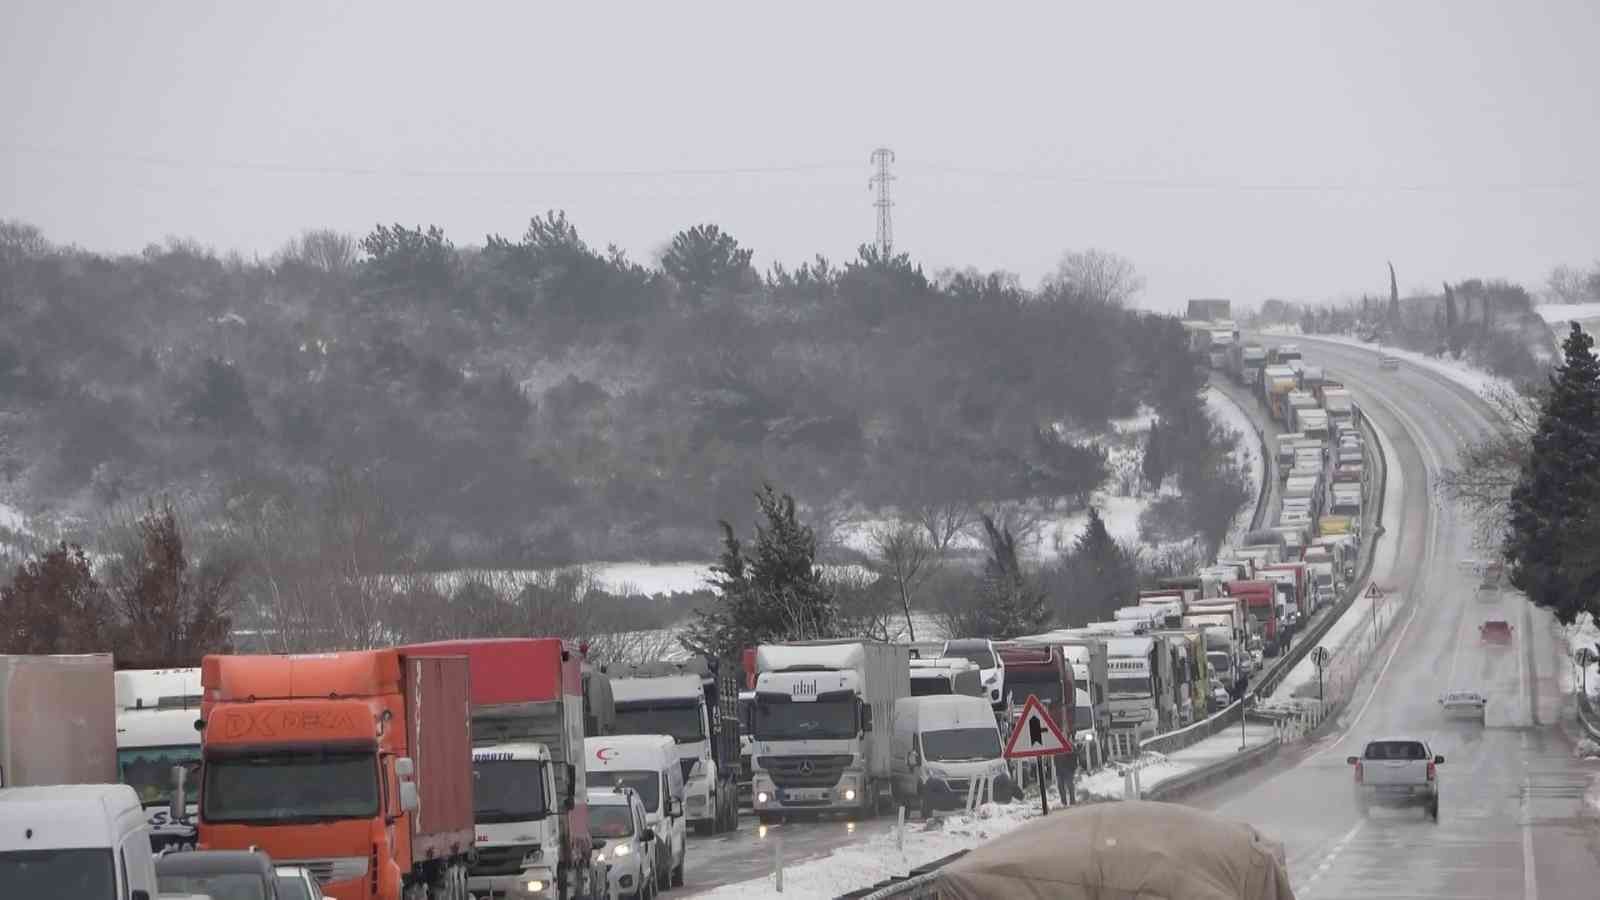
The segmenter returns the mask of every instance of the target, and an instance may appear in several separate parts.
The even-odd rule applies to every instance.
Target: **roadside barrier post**
[[[781,830],[775,834],[774,847],[774,867],[775,887],[776,893],[782,893],[784,889],[783,870],[783,856],[782,843],[783,839]]]
[[[897,818],[895,832],[897,849],[903,856],[904,850],[903,838],[906,813],[906,809],[904,805],[900,805],[897,811]]]

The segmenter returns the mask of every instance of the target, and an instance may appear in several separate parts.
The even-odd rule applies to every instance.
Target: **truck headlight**
[[[628,855],[632,852],[630,844],[618,844],[614,850],[614,856],[619,858]]]
[[[757,803],[764,804],[769,803],[769,796],[765,791],[757,793],[756,798]]]
[[[527,882],[525,886],[528,893],[539,893],[544,891],[545,883],[541,880],[535,879]]]
[[[844,799],[847,801],[852,801],[856,799],[856,791],[853,789],[846,789],[844,792]]]

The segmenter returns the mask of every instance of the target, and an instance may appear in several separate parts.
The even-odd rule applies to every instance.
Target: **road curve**
[[[1565,656],[1551,617],[1510,592],[1489,600],[1475,596],[1476,581],[1458,562],[1473,557],[1471,523],[1431,489],[1438,471],[1454,463],[1461,444],[1494,428],[1491,410],[1469,390],[1430,370],[1404,365],[1398,372],[1380,372],[1372,351],[1299,336],[1305,355],[1345,383],[1385,438],[1391,469],[1404,473],[1400,526],[1382,539],[1398,541],[1392,571],[1373,573],[1374,581],[1408,597],[1409,606],[1329,735],[1292,752],[1270,768],[1228,783],[1191,802],[1252,823],[1285,842],[1296,896],[1316,898],[1557,898],[1591,896],[1600,880],[1600,823],[1594,804],[1600,796],[1600,763],[1575,759],[1567,697],[1559,684]],[[1365,739],[1388,734],[1423,735],[1447,761],[1440,767],[1441,813],[1437,826],[1415,811],[1378,811],[1364,821],[1356,811],[1347,756],[1358,752]],[[1479,688],[1491,695],[1487,726],[1441,720],[1435,700],[1442,691],[1458,687]],[[1480,648],[1475,628],[1484,618],[1506,618],[1517,626],[1513,648]]]

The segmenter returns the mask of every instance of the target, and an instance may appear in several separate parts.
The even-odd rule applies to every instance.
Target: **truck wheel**
[[[734,791],[724,791],[726,810],[725,831],[730,833],[737,832],[739,825],[739,805],[736,788]]]
[[[656,892],[671,888],[671,853],[670,849],[664,853],[658,855],[655,868],[655,884]]]

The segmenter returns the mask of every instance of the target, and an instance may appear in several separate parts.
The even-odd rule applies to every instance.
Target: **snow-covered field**
[[[1535,311],[1547,322],[1556,325],[1563,325],[1570,321],[1584,321],[1600,317],[1600,303],[1590,303],[1588,304],[1546,304],[1535,307]]]
[[[28,518],[19,510],[8,504],[0,503],[0,528],[19,533],[26,533],[28,529]]]
[[[777,893],[773,876],[724,886],[697,896],[722,900],[751,900],[769,897],[791,900],[826,900],[890,878],[907,874],[911,868],[975,846],[1014,829],[1038,815],[1037,805],[1028,803],[983,806],[975,815],[954,815],[928,821],[906,822],[902,846],[898,845],[893,830],[873,837],[856,846],[836,851],[828,856],[784,867],[784,892]]]
[[[1234,459],[1244,463],[1249,477],[1249,490],[1251,498],[1258,498],[1260,486],[1265,477],[1265,463],[1261,453],[1261,444],[1254,424],[1245,411],[1225,393],[1208,388],[1203,395],[1208,412],[1214,420],[1237,433],[1239,437]],[[1226,546],[1237,546],[1254,517],[1256,504],[1254,500],[1239,511],[1223,543]]]

